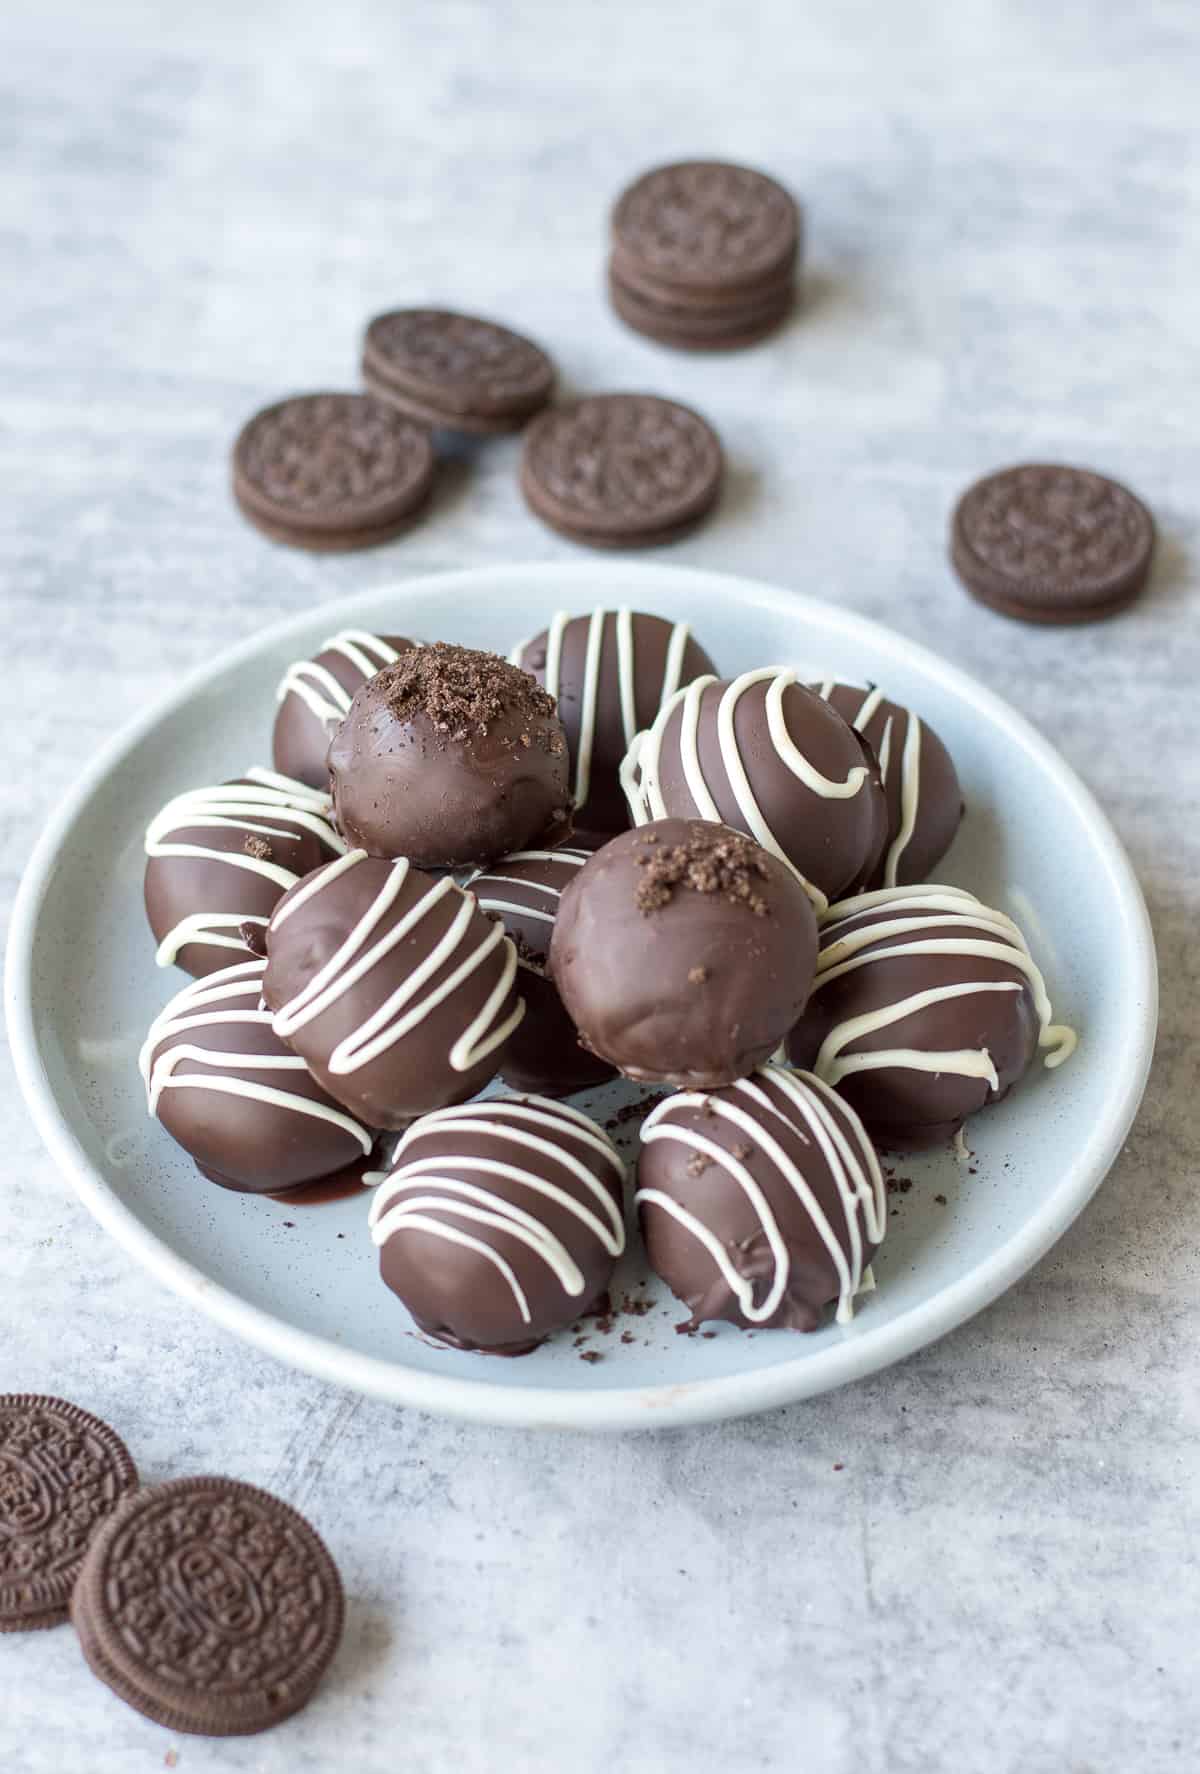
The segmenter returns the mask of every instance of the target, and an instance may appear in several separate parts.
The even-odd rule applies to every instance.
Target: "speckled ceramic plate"
[[[1095,1190],[1120,1149],[1143,1092],[1156,1026],[1156,973],[1148,918],[1131,866],[1101,811],[1055,752],[1001,701],[932,654],[877,625],[794,592],[720,575],[621,562],[501,567],[421,579],[328,606],[274,627],[198,672],[99,755],[43,835],[23,881],[13,921],[7,972],[9,1030],[26,1098],[48,1145],[97,1219],[156,1277],[235,1334],[317,1375],[404,1405],[514,1426],[622,1429],[674,1425],[738,1415],[802,1398],[887,1366],[961,1323],[1012,1284],[1053,1244]],[[1009,1100],[968,1125],[969,1165],[949,1151],[911,1159],[876,1269],[878,1285],[845,1328],[830,1324],[812,1336],[721,1328],[704,1337],[675,1334],[684,1310],[647,1277],[635,1236],[614,1291],[651,1302],[577,1346],[568,1334],[519,1361],[464,1355],[425,1342],[376,1275],[363,1198],[304,1209],[227,1193],[206,1183],[146,1112],[135,1056],[152,1015],[184,978],[157,970],[141,907],[142,833],[149,816],[175,791],[268,760],[274,686],[287,663],[345,624],[506,649],[560,607],[625,603],[690,621],[725,672],[778,661],[874,681],[932,721],[955,755],[970,812],[940,875],[1012,913],[1024,927],[1046,975],[1057,1017],[1081,1031],[1077,1055],[1057,1073],[1038,1068]],[[625,1088],[612,1086],[576,1100],[605,1116]]]

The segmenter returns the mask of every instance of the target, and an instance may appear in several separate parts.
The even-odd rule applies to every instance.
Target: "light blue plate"
[[[320,1376],[389,1400],[466,1418],[518,1425],[616,1429],[676,1425],[738,1415],[808,1396],[888,1365],[963,1322],[1028,1270],[1080,1212],[1118,1154],[1143,1093],[1156,1027],[1156,971],[1148,917],[1130,864],[1104,815],[1054,750],[1002,702],[932,654],[873,623],[792,592],[728,576],[604,560],[597,563],[497,567],[421,579],[340,602],[279,625],[216,660],[129,728],[98,758],[43,835],[21,886],[8,949],[7,998],[12,1044],[25,1094],[45,1140],[98,1220],[159,1279],[236,1334]],[[955,756],[969,810],[957,843],[938,874],[1017,917],[1046,976],[1056,1017],[1080,1030],[1078,1053],[1057,1073],[1037,1068],[1009,1100],[969,1124],[970,1167],[950,1153],[918,1156],[895,1167],[913,1186],[900,1196],[877,1265],[878,1291],[862,1299],[853,1324],[801,1336],[786,1331],[677,1336],[684,1309],[648,1278],[635,1235],[614,1292],[652,1299],[650,1312],[622,1317],[586,1344],[604,1359],[585,1363],[569,1335],[513,1362],[440,1350],[416,1335],[404,1310],[378,1279],[363,1198],[306,1210],[226,1193],[206,1182],[146,1112],[135,1060],[149,1020],[184,976],[156,969],[141,906],[142,829],[170,794],[268,761],[274,686],[286,665],[347,624],[505,650],[562,608],[583,611],[602,602],[687,618],[724,673],[783,662],[820,674],[873,680],[932,722]],[[613,1085],[575,1100],[603,1119],[630,1089]]]

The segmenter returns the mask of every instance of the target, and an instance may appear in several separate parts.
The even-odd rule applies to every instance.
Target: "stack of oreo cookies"
[[[781,325],[794,303],[802,221],[796,203],[780,184],[757,171],[722,162],[697,161],[665,165],[642,176],[622,193],[613,211],[609,287],[614,310],[627,325],[660,343],[692,350],[735,348],[757,342]]]

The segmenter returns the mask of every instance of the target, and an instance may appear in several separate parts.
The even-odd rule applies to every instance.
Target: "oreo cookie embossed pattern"
[[[233,446],[233,492],[243,515],[274,540],[320,551],[350,550],[388,540],[399,532],[425,499],[433,480],[434,456],[427,432],[372,395],[320,393],[292,397],[260,412],[247,423]]]
[[[588,397],[550,410],[534,423],[526,439],[520,479],[527,504],[543,521],[573,540],[599,547],[647,546],[670,541],[701,520],[716,505],[724,465],[719,438],[700,415],[682,404],[649,395],[624,393]]]
[[[73,1404],[57,1398],[18,1394],[0,1396],[0,1633],[48,1628],[67,1620],[70,1599],[92,1534],[137,1484],[136,1468],[124,1444],[106,1424]]]
[[[1154,521],[1144,504],[1124,486],[1091,471],[1055,465],[1023,465],[990,475],[967,490],[954,512],[951,529],[951,557],[961,581],[977,600],[1006,615],[1046,625],[1089,621],[1117,613],[1137,597],[1148,578],[1155,541]]]
[[[444,310],[419,308],[397,310],[377,316],[368,324],[363,349],[363,377],[369,389],[409,416],[425,424],[471,434],[501,434],[517,430],[551,397],[555,377],[554,366],[544,351],[523,336],[493,322]]]
[[[775,181],[754,170],[726,163],[706,161],[665,165],[642,176],[620,196],[613,214],[609,285],[613,307],[626,324],[661,343],[689,349],[721,349],[749,344],[773,331],[792,309],[801,230],[800,214],[791,196]]]
[[[185,1478],[143,1490],[128,1500],[92,1542],[70,1611],[92,1671],[135,1710],[175,1731],[215,1736],[251,1734],[278,1724],[307,1703],[334,1656],[343,1630],[344,1598],[338,1571],[318,1534],[288,1504],[249,1485],[218,1477]]]

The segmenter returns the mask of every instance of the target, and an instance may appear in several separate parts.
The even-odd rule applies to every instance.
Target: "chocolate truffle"
[[[765,668],[726,681],[704,676],[670,698],[649,730],[636,736],[621,770],[635,824],[667,817],[696,817],[723,822],[746,833],[801,874],[818,909],[867,880],[877,867],[887,839],[887,806],[875,758],[861,738],[832,707],[783,668]]]
[[[325,640],[314,658],[295,661],[285,673],[275,693],[278,706],[273,735],[273,760],[278,771],[320,790],[328,789],[327,753],[331,738],[348,711],[355,691],[369,678],[417,644],[401,636],[378,636],[362,630],[346,629]]]
[[[741,833],[698,819],[669,819],[617,836],[589,859],[563,893],[551,940],[551,975],[585,1045],[636,1080],[708,1087],[728,1084],[769,1059],[801,1013],[812,981],[817,942],[815,916],[801,883],[788,867]]]
[[[488,1084],[499,1068],[501,1047],[521,1021],[524,1008],[516,987],[517,951],[504,933],[448,875],[432,878],[402,859],[387,863],[356,849],[309,876],[282,898],[269,923],[263,994],[277,1036],[305,1059],[314,1075],[336,1100],[371,1126],[395,1129],[432,1110],[464,1100]]]
[[[817,973],[809,1003],[788,1043],[792,1061],[810,1068],[853,1105],[878,1143],[889,1148],[919,1148],[950,1139],[970,1114],[1001,1099],[1022,1076],[1041,1047],[1051,1068],[1068,1058],[1077,1041],[1071,1029],[1051,1025],[1051,1008],[1044,981],[1016,924],[960,888],[911,885],[864,894],[831,907],[822,921]]]
[[[360,687],[330,746],[328,758],[337,825],[351,843],[378,857],[399,857],[427,868],[485,864],[520,848],[553,845],[571,830],[567,744],[551,698],[525,673],[494,654],[438,643],[407,652]]]
[[[951,757],[936,732],[913,712],[885,698],[882,691],[828,680],[811,687],[868,741],[878,760],[888,810],[888,832],[885,852],[866,886],[872,888],[927,882],[952,843],[963,813],[962,793]]]
[[[716,1091],[676,1093],[657,1104],[643,1125],[636,1196],[647,1254],[652,1268],[692,1311],[691,1326],[718,1319],[746,1328],[816,1329],[827,1306],[835,1302],[838,1323],[851,1320],[855,1296],[874,1287],[869,1264],[886,1231],[886,1195],[877,1156],[857,1115],[818,1077],[771,1064],[733,1085]]]
[[[584,1115],[565,1105],[533,1096],[494,1098],[424,1116],[399,1143],[371,1205],[370,1222],[384,1281],[402,1300],[423,1332],[456,1348],[521,1355],[592,1308],[609,1285],[616,1260],[624,1249],[623,1163],[608,1137]]]
[[[510,660],[533,675],[556,700],[570,752],[576,828],[612,834],[630,827],[631,819],[619,778],[620,765],[637,732],[653,723],[662,705],[682,686],[715,669],[705,650],[692,638],[689,624],[623,608],[615,611],[598,609],[585,616],[557,612],[549,628],[515,647]]]
[[[311,1076],[303,1060],[291,1052],[272,1031],[270,1012],[260,1005],[265,960],[251,959],[190,983],[155,1018],[141,1051],[140,1064],[150,1111],[210,1179],[230,1189],[251,1193],[284,1191],[326,1177],[364,1159],[372,1150],[375,1135],[336,1103]]]
[[[147,915],[158,944],[158,966],[175,964],[200,977],[251,954],[263,955],[262,941],[269,915],[280,897],[301,877],[346,848],[330,823],[331,799],[302,783],[257,767],[232,782],[187,791],[171,800],[149,824],[145,838],[144,898]]]
[[[560,1097],[608,1081],[614,1069],[579,1044],[577,1032],[548,973],[548,956],[551,934],[563,889],[590,858],[588,849],[563,846],[556,849],[517,852],[465,882],[487,915],[500,921],[516,947],[520,969],[520,987],[526,1006],[524,1019],[506,1043],[501,1058],[501,1076],[513,1090]]]

